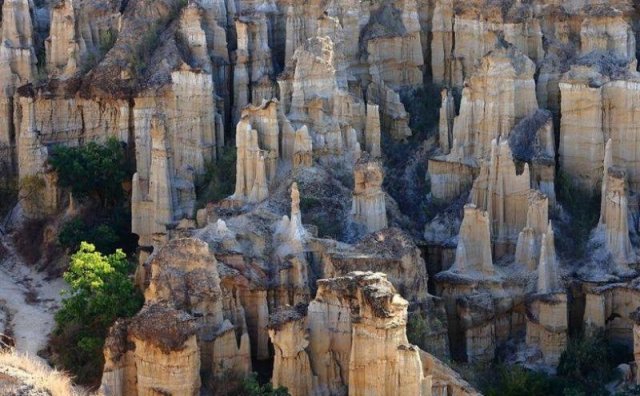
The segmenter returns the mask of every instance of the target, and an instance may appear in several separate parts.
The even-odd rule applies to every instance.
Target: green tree
[[[62,302],[62,308],[55,314],[56,328],[52,342],[52,347],[56,362],[66,369],[75,373],[79,382],[91,384],[99,380],[103,361],[102,350],[108,329],[118,317],[128,317],[133,315],[142,307],[143,300],[130,278],[131,266],[121,249],[110,255],[104,255],[96,250],[94,245],[82,241],[78,251],[71,256],[70,267],[63,277],[71,289],[63,292],[65,297]]]
[[[58,236],[58,241],[61,246],[69,251],[74,251],[78,250],[82,242],[86,241],[94,245],[98,251],[108,253],[114,253],[123,242],[120,237],[112,227],[108,224],[100,224],[96,226],[90,226],[78,218],[66,222],[62,227]]]
[[[52,152],[49,162],[58,175],[58,184],[62,187],[69,188],[77,199],[84,199],[90,197],[96,197],[104,208],[111,208],[122,202],[124,198],[122,183],[129,178],[129,167],[125,157],[122,145],[114,138],[110,138],[104,145],[92,142],[80,147],[57,146]]]

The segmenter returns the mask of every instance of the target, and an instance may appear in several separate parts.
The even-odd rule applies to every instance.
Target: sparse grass
[[[44,363],[36,358],[21,354],[11,349],[10,351],[0,352],[0,370],[4,370],[8,368],[12,368],[18,371],[18,380],[28,384],[40,390],[44,390],[48,392],[53,396],[65,396],[86,395],[86,393],[74,387],[71,378],[64,373],[50,368]],[[24,374],[22,376],[21,370]]]

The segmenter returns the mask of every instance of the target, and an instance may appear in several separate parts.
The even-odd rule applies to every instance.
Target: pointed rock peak
[[[490,235],[488,212],[481,211],[473,204],[469,204],[464,207],[464,216],[460,231],[456,257],[453,267],[456,271],[466,274],[480,273],[486,276],[494,275],[494,269],[492,259]]]
[[[559,278],[557,259],[555,249],[554,233],[552,223],[549,222],[546,233],[543,234],[540,261],[538,267],[538,275],[537,292],[541,294],[555,293],[561,291],[561,286]]]
[[[298,187],[296,182],[294,182],[291,187],[291,217],[299,216],[300,214],[300,195]]]

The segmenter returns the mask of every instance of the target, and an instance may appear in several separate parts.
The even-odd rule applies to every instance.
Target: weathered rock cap
[[[361,292],[365,303],[369,306],[374,316],[380,318],[386,318],[393,317],[395,312],[397,312],[397,307],[408,306],[408,302],[401,297],[396,291],[395,287],[388,280],[386,274],[382,273],[366,272],[357,271],[349,273],[345,276],[329,279],[318,280],[317,284],[319,288],[316,300],[321,299],[323,295],[330,293],[335,294],[340,298],[351,299],[356,304],[359,300],[358,292]]]
[[[275,313],[271,314],[269,318],[269,322],[267,328],[271,330],[279,330],[288,323],[303,320],[307,314],[308,304],[301,303],[294,306],[290,306],[280,307]]]
[[[187,340],[197,332],[198,326],[195,318],[185,312],[159,304],[154,304],[144,307],[131,321],[129,327],[129,332],[134,338],[148,342],[156,346],[164,352],[167,353],[174,351],[182,350]]]

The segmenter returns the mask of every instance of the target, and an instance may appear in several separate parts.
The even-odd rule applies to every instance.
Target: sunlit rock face
[[[345,276],[320,281],[316,297],[308,306],[299,306],[278,311],[270,317],[269,334],[276,350],[273,379],[274,384],[286,386],[292,395],[323,394],[340,394],[369,395],[402,394],[431,395],[433,391],[447,387],[462,395],[472,395],[477,394],[473,389],[429,354],[408,343],[405,330],[407,302],[399,296],[383,274],[367,272],[354,272]]]
[[[356,165],[354,173],[354,178],[355,186],[353,194],[353,204],[352,213],[354,221],[364,226],[368,232],[374,232],[387,227],[387,217],[385,199],[385,195],[382,189],[384,175],[382,167],[380,163],[376,161],[368,161],[368,157],[363,157]]]

